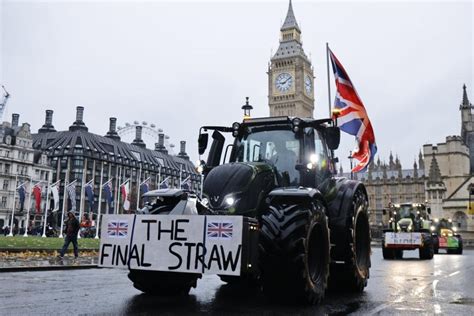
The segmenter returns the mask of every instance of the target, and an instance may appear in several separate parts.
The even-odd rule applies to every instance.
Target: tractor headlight
[[[206,198],[202,198],[201,203],[203,205],[207,207],[209,204],[209,200]]]
[[[458,228],[457,230],[457,227],[453,226],[452,229],[454,232],[457,232]]]
[[[296,118],[292,120],[293,127],[293,131],[294,133],[298,133],[301,129],[301,119],[297,118]]]
[[[413,227],[412,223],[411,225],[410,223],[407,229],[407,231],[412,231]]]
[[[437,219],[436,217],[434,220],[435,223],[438,223],[439,221],[438,217]]]
[[[436,227],[435,229],[435,226],[431,226],[430,229],[432,232],[435,231]]]
[[[232,129],[233,129],[232,134],[235,138],[236,137],[239,135],[240,126],[240,123],[236,122],[235,121],[232,125]]]
[[[227,197],[225,200],[226,205],[229,207],[234,205],[235,201],[236,200],[232,197]]]

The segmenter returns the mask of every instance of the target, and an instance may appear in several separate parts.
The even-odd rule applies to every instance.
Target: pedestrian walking
[[[73,212],[69,211],[67,214],[68,218],[65,222],[66,237],[65,238],[64,244],[60,252],[59,258],[63,258],[65,253],[67,250],[70,243],[72,242],[74,250],[74,255],[77,260],[78,256],[78,245],[77,240],[78,232],[80,227],[79,222],[75,216]]]

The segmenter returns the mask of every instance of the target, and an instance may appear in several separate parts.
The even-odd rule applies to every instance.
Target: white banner
[[[387,232],[385,234],[385,245],[421,245],[422,243],[422,235],[421,233],[399,232],[401,233]]]
[[[146,270],[211,274],[240,275],[242,248],[242,240],[243,218],[239,216],[202,216],[168,215],[104,215],[102,224],[99,266],[103,267],[126,268]]]
[[[53,185],[55,186],[51,186],[50,190],[52,194],[54,203],[54,206],[53,211],[55,211],[59,210],[59,194],[57,185]],[[46,206],[49,207],[49,206],[50,205]]]

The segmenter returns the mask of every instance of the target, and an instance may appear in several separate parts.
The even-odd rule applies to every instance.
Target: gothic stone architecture
[[[313,68],[302,47],[301,32],[294,15],[291,0],[290,1],[286,18],[280,30],[281,34],[279,47],[275,54],[271,59],[268,70],[268,93],[270,116],[286,116],[313,117],[314,105],[314,81]]]
[[[464,84],[462,101],[460,107],[462,123],[461,124],[461,136],[447,136],[445,143],[431,144],[425,144],[423,148],[425,163],[425,172],[429,172],[429,177],[426,183],[426,190],[427,198],[432,207],[433,215],[439,217],[451,218],[458,226],[463,231],[474,231],[474,205],[468,203],[473,197],[469,195],[473,193],[471,189],[474,185],[473,171],[474,151],[474,136],[472,112],[473,107],[469,100],[467,94],[466,87]]]
[[[425,202],[425,179],[424,160],[420,151],[418,163],[415,161],[412,169],[403,169],[398,157],[394,158],[390,152],[389,163],[381,162],[378,158],[376,163],[372,162],[366,173],[354,173],[353,177],[363,182],[367,188],[369,199],[370,223],[373,228],[374,237],[376,237],[386,220],[383,216],[383,209],[386,209],[390,203],[397,203],[408,202],[421,203]],[[347,177],[351,177],[350,173],[343,174],[343,171],[341,167],[340,174]]]
[[[85,199],[81,203],[82,188],[88,181],[93,180],[95,208],[92,212],[97,212],[97,201],[101,203],[102,214],[106,211],[106,206],[104,194],[102,194],[102,201],[98,201],[100,183],[105,183],[112,178],[112,188],[115,200],[118,194],[119,184],[130,178],[131,211],[137,209],[138,184],[150,177],[150,189],[156,189],[160,180],[169,177],[170,186],[179,188],[179,179],[190,176],[192,181],[192,187],[198,191],[200,183],[200,176],[196,172],[185,151],[185,142],[181,142],[181,152],[176,156],[168,155],[164,142],[164,135],[160,134],[155,150],[147,149],[142,137],[142,126],[136,126],[136,138],[131,144],[122,142],[116,130],[116,118],[110,118],[109,130],[104,137],[90,132],[83,120],[84,108],[79,106],[76,110],[76,119],[67,131],[55,131],[52,122],[53,111],[47,109],[45,123],[33,137],[33,147],[46,153],[54,170],[51,182],[61,181],[60,185],[60,199],[64,197],[64,184],[76,180],[76,203],[78,211],[82,208],[85,212]],[[123,213],[123,209],[116,208],[115,212]],[[68,208],[65,202],[63,207]]]
[[[12,122],[3,122],[0,126],[0,228],[11,225],[12,210],[15,209],[14,213],[15,215],[14,222],[17,228],[26,228],[28,222],[26,219],[29,209],[30,220],[36,220],[38,225],[42,218],[42,213],[36,214],[32,206],[34,203],[34,198],[30,199],[29,195],[32,188],[31,183],[37,184],[40,180],[42,184],[46,184],[52,177],[53,170],[48,164],[47,156],[39,151],[33,149],[33,140],[30,131],[30,126],[27,122],[19,125],[19,114],[12,114]],[[20,202],[17,187],[25,182],[25,196],[24,209],[20,209]],[[45,194],[45,190],[46,186],[42,185],[43,192],[42,205],[46,203]],[[40,208],[44,211],[44,205]],[[28,201],[31,202],[28,206]]]
[[[393,160],[393,156],[391,153],[389,164],[381,163],[380,160],[371,164],[367,172],[353,175],[366,185],[368,191],[371,215],[371,224],[374,229],[384,224],[387,219],[382,216],[382,210],[388,207],[389,202],[395,203],[408,202],[420,203],[427,202],[432,211],[432,218],[451,218],[467,238],[473,239],[474,223],[474,195],[474,181],[472,163],[474,154],[470,148],[474,146],[474,125],[471,111],[473,107],[467,96],[466,88],[464,85],[462,101],[460,108],[462,121],[461,128],[461,136],[448,136],[444,143],[423,145],[423,153],[419,153],[418,163],[414,163],[413,169],[403,169],[398,159]],[[341,168],[339,173],[350,178],[350,173],[343,174]],[[472,199],[473,203],[469,204]]]

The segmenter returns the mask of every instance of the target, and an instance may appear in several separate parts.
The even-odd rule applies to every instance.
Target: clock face
[[[281,92],[285,92],[289,90],[292,85],[293,81],[293,80],[292,76],[288,73],[281,73],[276,77],[275,84],[276,88]]]
[[[307,94],[310,95],[310,94],[312,90],[312,81],[310,76],[308,75],[306,75],[305,78],[305,89]]]

